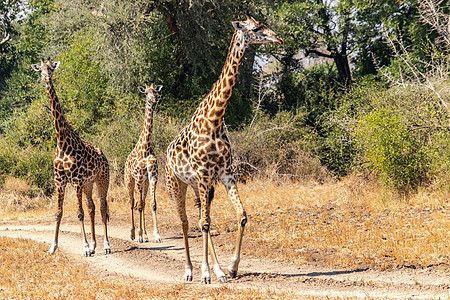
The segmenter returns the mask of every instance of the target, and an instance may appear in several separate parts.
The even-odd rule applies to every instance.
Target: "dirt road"
[[[253,257],[248,253],[242,256],[238,279],[229,280],[226,284],[233,288],[269,289],[273,291],[288,291],[298,296],[374,297],[381,298],[446,299],[450,298],[450,274],[434,270],[404,269],[384,272],[367,269],[348,270],[344,269],[330,269],[305,265],[297,265],[266,260],[262,257]],[[58,251],[63,251],[68,256],[77,261],[87,261],[94,272],[106,277],[132,276],[144,282],[151,283],[173,284],[182,282],[184,271],[184,253],[181,234],[175,225],[170,229],[161,230],[162,244],[151,241],[147,243],[138,243],[129,239],[129,228],[124,214],[111,224],[110,231],[112,254],[104,255],[102,249],[102,235],[97,235],[97,253],[91,257],[83,258],[79,226],[75,219],[65,218],[62,224]],[[54,228],[52,221],[43,219],[35,221],[0,221],[0,235],[16,238],[20,237],[50,244]],[[194,280],[192,285],[200,285],[200,272],[201,259],[200,255],[201,237],[193,231],[190,240],[194,271]],[[224,270],[230,260],[229,253],[223,253],[219,247],[217,251]],[[212,287],[220,286],[212,272]],[[101,225],[97,225],[97,233],[102,233]]]

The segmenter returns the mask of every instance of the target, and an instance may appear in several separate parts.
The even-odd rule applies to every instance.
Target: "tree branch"
[[[319,51],[315,49],[305,49],[305,56],[307,56],[312,53],[322,57],[331,58],[333,59],[337,56],[332,54],[327,54]]]
[[[1,47],[9,40],[11,36],[10,33],[5,32],[3,33],[4,37],[0,42],[0,47]]]

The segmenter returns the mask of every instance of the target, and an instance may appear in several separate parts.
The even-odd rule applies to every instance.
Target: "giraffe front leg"
[[[144,240],[144,231],[146,236],[145,227],[145,218],[144,214],[145,204],[145,199],[148,187],[148,182],[149,181],[145,180],[142,182],[138,180],[137,183],[138,192],[140,196],[139,202],[137,206],[139,215],[139,226],[137,231],[138,235],[138,242],[143,244]],[[146,237],[146,241],[148,241],[148,237]]]
[[[156,179],[156,175],[152,176],[154,177],[149,180],[150,184],[150,194],[152,201],[152,211],[154,230],[153,228],[153,233],[155,240],[156,243],[160,243],[162,242],[160,234],[157,225],[157,217],[156,212],[157,210],[156,195],[155,193],[157,181]]]
[[[78,187],[77,185],[76,190],[78,202],[78,218],[80,222],[82,238],[83,242],[83,255],[86,257],[91,256],[91,252],[89,248],[89,245],[87,241],[86,236],[84,224],[84,211],[82,205],[82,189],[79,185]]]
[[[134,189],[135,183],[134,179],[129,176],[126,170],[125,172],[125,183],[128,193],[129,197],[130,211],[131,218],[130,235],[130,239],[133,240],[135,239],[135,230],[134,211]]]
[[[55,230],[54,235],[51,246],[47,253],[49,255],[53,255],[56,250],[58,246],[59,229],[63,213],[63,205],[65,190],[65,186],[57,183],[57,195],[58,193],[57,211],[55,215]]]
[[[210,207],[208,204],[208,198],[209,188],[207,187],[207,183],[198,183],[198,189],[200,197],[201,211],[201,216],[199,224],[200,228],[202,232],[203,248],[202,271],[201,282],[204,284],[210,284],[211,282],[210,269],[208,261],[208,246],[210,227]]]
[[[237,275],[238,267],[240,260],[240,254],[242,243],[245,226],[247,222],[247,216],[239,196],[236,183],[233,175],[228,173],[222,176],[221,175],[221,180],[225,187],[228,195],[231,201],[235,207],[238,219],[238,230],[236,238],[235,247],[231,263],[228,268],[229,276],[234,279]]]

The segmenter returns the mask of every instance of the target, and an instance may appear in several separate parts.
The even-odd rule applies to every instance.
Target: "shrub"
[[[296,181],[307,180],[311,180],[324,181],[330,177],[325,167],[323,167],[317,157],[311,153],[315,146],[314,139],[314,135],[303,126],[303,113],[294,114],[286,111],[282,111],[272,118],[268,115],[260,115],[253,123],[238,130],[232,131],[229,135],[232,146],[234,164],[237,172],[237,176],[243,180],[253,177],[259,177],[274,180],[287,179]]]
[[[365,156],[371,164],[374,170],[378,172],[386,184],[392,185],[398,189],[403,190],[415,189],[426,177],[427,157],[421,141],[408,130],[409,120],[403,118],[401,113],[390,108],[378,108],[370,113],[359,122],[357,136],[364,149]]]

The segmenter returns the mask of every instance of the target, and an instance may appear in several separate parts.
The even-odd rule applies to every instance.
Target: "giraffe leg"
[[[95,206],[92,197],[93,183],[87,183],[83,188],[83,189],[86,199],[90,220],[91,236],[91,240],[89,249],[91,254],[95,253],[96,244],[95,229]]]
[[[233,174],[226,172],[228,173],[223,174],[220,179],[224,185],[231,201],[235,207],[237,213],[238,221],[238,230],[235,245],[235,249],[233,254],[232,263],[228,266],[229,276],[234,279],[237,275],[238,267],[240,260],[240,254],[243,236],[245,227],[247,220],[246,212],[239,197],[236,183]]]
[[[157,207],[155,190],[156,190],[157,179],[155,175],[153,178],[149,179],[150,185],[150,194],[152,202],[152,212],[154,229],[153,232],[155,240],[155,242],[160,243],[162,242],[160,234],[157,225],[157,217],[156,213]]]
[[[210,270],[208,260],[208,246],[210,227],[210,207],[208,204],[208,199],[209,189],[206,183],[199,182],[198,187],[200,197],[201,211],[201,216],[199,224],[200,228],[202,232],[203,248],[202,269],[201,283],[206,284],[211,283],[210,274]]]
[[[104,250],[105,254],[111,254],[111,249],[109,241],[108,234],[107,224],[109,220],[109,210],[107,200],[107,196],[109,185],[109,173],[104,176],[99,177],[97,181],[97,187],[98,193],[100,200],[100,209],[104,234]]]
[[[135,230],[134,211],[134,195],[135,179],[130,176],[129,176],[126,171],[125,176],[125,184],[127,188],[128,194],[129,195],[131,219],[130,236],[131,240],[135,240]]]
[[[57,211],[55,215],[55,230],[53,240],[50,248],[47,253],[48,255],[52,255],[56,250],[58,246],[59,229],[63,213],[63,204],[65,192],[65,184],[60,183],[56,183],[57,189],[57,196],[58,198],[57,203]]]
[[[208,246],[211,257],[212,258],[213,266],[214,273],[216,274],[218,281],[222,283],[226,283],[227,279],[219,264],[215,250],[213,244],[210,233],[208,235]],[[214,196],[214,187],[211,187],[211,188],[208,194],[208,201],[207,203],[210,207],[212,200]],[[196,202],[200,204],[200,195],[197,187],[193,187],[196,197]],[[199,219],[201,216],[201,209],[199,206]]]
[[[184,281],[192,281],[192,263],[190,257],[188,237],[188,230],[189,224],[188,219],[186,214],[185,201],[187,185],[178,180],[175,176],[170,168],[166,167],[166,188],[169,195],[172,201],[174,201],[179,216],[183,234],[183,238],[185,250],[185,268]]]
[[[145,218],[144,214],[145,204],[145,199],[147,192],[148,186],[148,182],[145,178],[145,180],[141,182],[139,180],[137,183],[137,187],[140,197],[139,202],[137,206],[139,214],[139,226],[137,231],[138,235],[138,240],[139,244],[144,242],[144,238],[143,237],[145,231],[146,241],[147,243],[148,241],[148,237],[146,236],[145,227]]]
[[[82,187],[80,186],[76,186],[76,191],[78,202],[78,218],[80,222],[81,227],[81,231],[83,243],[83,253],[86,257],[91,255],[91,251],[90,251],[88,242],[87,242],[84,224],[84,211],[82,205]]]
[[[226,275],[225,274],[222,270],[219,264],[216,254],[211,237],[210,233],[208,234],[209,244],[208,242],[209,249],[211,256],[213,264],[213,268],[215,275],[216,273],[217,278],[220,283],[226,283],[227,281]]]

